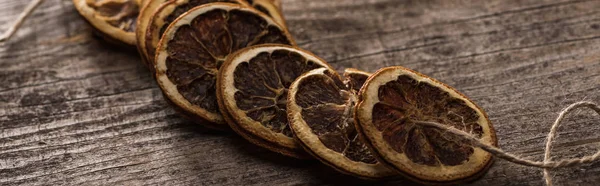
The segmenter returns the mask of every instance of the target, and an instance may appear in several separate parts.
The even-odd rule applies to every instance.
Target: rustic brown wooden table
[[[375,184],[340,174],[316,161],[303,161],[286,158],[256,147],[230,132],[215,132],[195,125],[178,116],[163,100],[159,89],[134,50],[125,50],[103,42],[92,35],[90,27],[77,13],[70,0],[46,0],[12,39],[0,46],[0,185],[136,185],[140,184],[171,185],[253,184],[268,185]],[[541,160],[546,133],[558,112],[567,105],[582,100],[600,102],[600,1],[518,0],[489,1],[473,0],[456,1],[452,0],[284,0],[284,13],[291,31],[301,47],[309,50],[324,58],[339,70],[350,67],[373,71],[385,66],[398,65],[406,66],[443,81],[463,92],[486,110],[497,130],[500,146],[508,151],[532,159]],[[555,158],[581,157],[600,149],[600,117],[585,109],[572,115],[561,129],[553,154]],[[542,171],[498,160],[484,177],[472,185],[542,185]],[[600,162],[582,167],[562,169],[552,172],[556,185],[597,185],[600,180]],[[0,30],[4,31],[29,1],[0,0]],[[402,185],[410,183],[400,180],[382,183]]]

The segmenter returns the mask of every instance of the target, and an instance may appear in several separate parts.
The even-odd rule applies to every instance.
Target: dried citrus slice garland
[[[461,138],[438,129],[415,124],[414,121],[429,121],[441,123],[470,133],[475,135],[487,144],[497,146],[497,141],[494,130],[484,111],[477,106],[466,97],[452,88],[438,81],[424,75],[402,67],[387,67],[371,75],[361,90],[355,114],[357,125],[367,144],[371,146],[375,154],[382,162],[399,171],[408,177],[416,181],[428,183],[455,183],[477,178],[485,172],[492,162],[492,155],[479,148],[475,148],[471,146]]]
[[[139,39],[143,40],[143,46],[140,46],[145,48],[142,52],[150,59],[147,63],[148,67],[152,69],[155,52],[157,46],[163,34],[169,25],[179,17],[179,16],[193,8],[198,6],[216,2],[222,2],[239,4],[249,6],[244,0],[172,0],[162,4],[157,8],[153,12],[146,27],[140,27],[139,26],[140,30],[146,30],[138,32],[144,35]]]
[[[396,170],[414,181],[430,184],[455,184],[474,179],[484,174],[492,162],[491,154],[470,145],[484,148],[498,156],[515,163],[545,169],[546,183],[551,184],[547,169],[579,165],[599,160],[599,153],[581,158],[556,161],[533,161],[521,158],[494,147],[497,143],[494,130],[483,110],[453,88],[421,74],[402,67],[384,68],[368,78],[369,74],[355,69],[347,69],[344,82],[324,61],[301,49],[282,45],[265,45],[243,49],[230,60],[229,54],[246,47],[264,43],[295,44],[286,29],[279,0],[73,0],[74,5],[83,17],[99,31],[104,39],[137,46],[144,62],[156,70],[156,78],[168,102],[175,105],[175,109],[196,121],[217,128],[222,128],[225,119],[237,133],[254,143],[289,156],[306,157],[299,145],[326,164],[342,172],[364,178],[381,178],[395,175],[386,166]],[[576,108],[588,107],[600,112],[600,106],[590,102],[576,102],[562,111],[549,134],[546,155],[548,159],[553,136],[564,115]],[[10,37],[21,22],[42,1],[34,1],[0,42]],[[215,77],[220,65],[227,59],[226,65],[219,73],[218,84],[215,88]],[[207,4],[217,2],[236,3],[245,7],[230,4]],[[293,133],[298,138],[300,145],[291,138]],[[293,78],[306,71],[291,85]],[[180,19],[176,17],[188,10]],[[160,41],[163,31],[166,37]],[[192,8],[204,4],[208,6]],[[154,56],[155,48],[159,55]]]
[[[219,67],[230,54],[242,48],[254,45],[266,43],[295,44],[288,32],[264,14],[250,7],[227,3],[211,3],[194,8],[180,16],[167,29],[157,48],[156,63],[156,79],[165,96],[184,114],[194,118],[201,118],[206,121],[198,121],[198,123],[215,128],[222,128],[227,127],[217,107],[216,89],[215,85],[216,77]]]
[[[341,172],[359,177],[371,179],[377,179],[395,176],[397,173],[378,162],[374,156],[360,138],[356,130],[353,118],[354,114],[353,110],[357,100],[357,92],[370,74],[353,69],[349,69],[344,73],[345,79],[344,83],[336,72],[325,68],[320,68],[301,75],[290,87],[288,101],[288,117],[293,133],[304,148],[319,160]]]
[[[288,88],[297,77],[304,73],[317,68],[330,68],[328,64],[313,54],[295,47],[280,45],[259,45],[244,49],[233,55],[225,62],[219,72],[217,93],[219,101],[219,107],[222,113],[227,113],[226,118],[232,129],[245,138],[255,144],[285,155],[302,158],[307,156],[302,148],[294,139],[288,123],[286,108],[288,93]]]
[[[130,45],[135,45],[136,43],[135,31],[137,26],[136,23],[140,7],[143,5],[144,1],[140,0],[73,0],[74,5],[80,14],[91,24],[102,33],[102,36],[109,40],[115,40]]]
[[[219,86],[215,87],[217,71],[230,54],[240,49],[257,44],[270,43],[295,44],[285,27],[285,22],[276,2],[268,0],[157,0],[146,3],[139,16],[139,8],[144,4],[143,0],[72,0],[79,12],[108,39],[113,39],[131,45],[137,44],[143,59],[149,67],[155,59],[157,80],[169,102],[175,105],[178,111],[198,122],[214,128],[223,128],[224,119],[219,112],[218,104],[233,129],[251,142],[277,152],[294,157],[306,157],[301,145],[323,162],[342,172],[364,178],[380,178],[393,176],[394,172],[384,167],[382,163],[401,172],[416,181],[427,183],[455,183],[477,177],[491,164],[491,155],[478,148],[471,147],[456,137],[436,129],[417,125],[410,121],[433,121],[443,123],[473,133],[493,145],[497,143],[493,129],[484,112],[455,90],[437,81],[415,72],[399,67],[384,68],[368,80],[359,97],[355,113],[358,133],[350,117],[356,100],[356,94],[368,75],[357,70],[348,70],[345,74],[346,80],[343,84],[339,76],[323,61],[308,52],[292,47],[269,45],[244,49],[229,60],[219,74]],[[293,84],[287,108],[287,89],[300,74],[310,71]],[[320,95],[310,95],[311,91],[302,89],[310,86]],[[291,127],[300,141],[301,146],[293,139]],[[366,141],[361,141],[357,134],[363,135]],[[214,3],[222,1],[239,4]],[[373,147],[373,154],[365,146]],[[322,96],[330,99],[320,100]],[[165,39],[159,40],[164,33]],[[311,113],[312,108],[319,110]]]

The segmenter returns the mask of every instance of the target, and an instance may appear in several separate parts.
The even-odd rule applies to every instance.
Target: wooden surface
[[[315,161],[301,161],[283,157],[256,147],[230,132],[213,132],[180,118],[163,100],[159,89],[134,50],[125,50],[100,41],[92,35],[90,27],[77,13],[70,0],[47,0],[8,43],[0,43],[0,185],[139,185],[143,184],[172,185],[252,184],[269,185],[374,184],[342,175]],[[310,50],[333,64],[339,70],[350,67],[373,71],[384,66],[403,65],[443,81],[463,92],[486,110],[495,126],[501,148],[534,160],[542,160],[544,140],[551,124],[561,108],[580,100],[600,102],[600,1],[523,0],[469,1],[433,0],[283,0],[284,13],[291,31],[301,47]],[[594,152],[600,148],[600,117],[586,110],[572,115],[561,129],[552,156],[556,158],[580,157]],[[542,185],[542,171],[498,160],[484,177],[472,185]],[[600,182],[600,162],[582,167],[552,171],[556,185],[593,185]],[[0,0],[0,30],[4,31],[29,1]],[[400,180],[385,183],[392,185],[411,184]]]

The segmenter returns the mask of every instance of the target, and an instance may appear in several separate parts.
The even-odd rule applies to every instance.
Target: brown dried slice
[[[266,2],[268,2],[272,4],[278,9],[281,10],[282,8],[281,0],[266,0]],[[254,1],[257,1],[255,0],[245,0],[250,4],[254,4]]]
[[[317,159],[343,173],[369,179],[377,179],[391,177],[398,173],[379,163],[359,136],[356,130],[353,117],[358,91],[370,74],[353,69],[346,70],[344,74],[345,78],[344,83],[336,72],[325,68],[319,68],[302,75],[290,86],[287,109],[288,117],[292,131],[301,145]]]
[[[282,9],[282,5],[281,0],[270,0],[271,3],[280,10]]]
[[[226,3],[211,3],[194,8],[182,15],[169,26],[159,44],[156,57],[156,78],[159,85],[165,95],[183,113],[195,118],[202,118],[208,122],[199,122],[210,127],[219,128],[226,128],[225,122],[218,110],[215,85],[218,69],[226,58],[232,53],[242,48],[263,43],[269,43],[294,44],[288,33],[267,16],[250,7]]]
[[[249,6],[245,0],[172,0],[162,4],[154,10],[147,26],[145,27],[140,27],[140,30],[145,30],[144,33],[139,33],[145,35],[141,38],[144,40],[144,54],[152,61],[148,61],[147,64],[150,69],[153,69],[153,58],[155,54],[156,48],[159,42],[165,31],[171,23],[181,15],[186,12],[195,7],[211,3],[220,2],[239,4]]]
[[[286,107],[288,88],[297,77],[304,73],[317,68],[330,68],[328,64],[313,54],[295,47],[280,45],[260,45],[244,49],[233,55],[225,62],[219,72],[217,93],[219,101],[219,107],[222,113],[227,113],[226,118],[232,129],[253,143],[276,152],[289,156],[302,158],[308,156],[301,147],[293,138],[287,119]]]
[[[140,8],[145,1],[140,0],[73,0],[74,5],[80,14],[95,28],[102,33],[102,36],[109,40],[115,40],[130,45],[136,45],[135,31],[138,13]]]
[[[492,161],[492,155],[479,148],[474,148],[461,138],[435,128],[415,124],[415,121],[426,121],[442,123],[473,134],[488,144],[496,146],[497,141],[493,127],[484,111],[463,95],[454,89],[438,81],[424,75],[402,67],[390,67],[381,69],[370,77],[360,91],[359,102],[355,114],[359,129],[365,140],[371,147],[382,163],[385,163],[412,179],[420,182],[440,184],[445,183],[458,183],[474,179],[484,174]]]
[[[280,8],[281,3],[277,0],[247,0],[248,3],[254,8],[266,14],[271,17],[274,21],[278,23],[282,26],[286,28],[287,28],[287,26],[285,20],[281,11]]]
[[[142,62],[152,69],[153,64],[151,62],[154,56],[148,56],[146,49],[146,42],[145,37],[147,28],[152,18],[155,11],[166,2],[173,0],[150,0],[142,7],[138,16],[137,23],[137,28],[135,32],[137,48],[140,55],[142,59]]]

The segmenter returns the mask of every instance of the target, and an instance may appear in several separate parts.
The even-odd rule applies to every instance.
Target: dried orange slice
[[[302,158],[308,156],[301,147],[293,138],[287,119],[286,107],[288,88],[297,77],[304,73],[317,68],[330,68],[328,64],[313,54],[295,47],[280,45],[259,45],[243,49],[233,55],[225,62],[219,71],[219,75],[217,79],[219,106],[222,113],[227,113],[225,117],[232,129],[252,143],[285,155]]]
[[[278,23],[282,26],[286,28],[287,28],[287,26],[285,20],[281,11],[280,8],[281,3],[277,0],[247,0],[248,3],[254,8],[270,16],[274,21]]]
[[[282,8],[281,1],[279,0],[266,0],[266,2],[270,3],[278,9],[281,9]],[[245,0],[250,4],[255,4],[253,3],[257,0]]]
[[[171,23],[181,15],[186,12],[193,8],[198,6],[216,2],[221,2],[239,4],[248,6],[245,0],[172,0],[167,2],[160,5],[159,7],[152,11],[153,12],[148,24],[144,27],[140,27],[140,30],[146,30],[139,33],[144,34],[141,38],[143,41],[144,53],[151,61],[147,62],[148,67],[152,69],[153,61],[154,54],[159,41],[167,28]]]
[[[170,0],[154,10],[151,18],[148,24],[143,27],[139,27],[142,31],[138,33],[144,35],[138,38],[143,40],[142,44],[145,49],[143,53],[151,60],[155,54],[156,47],[166,28],[178,17],[185,12],[195,7],[206,4],[218,2],[233,3],[247,6],[251,6],[271,17],[276,22],[285,28],[285,23],[282,16],[276,7],[270,2],[263,0],[252,1],[252,5],[248,4],[248,1],[244,0]],[[149,60],[147,64],[150,68],[153,63]]]
[[[136,45],[135,31],[137,26],[136,22],[140,7],[143,5],[144,1],[140,0],[73,0],[74,5],[80,14],[95,28],[102,33],[102,36],[106,39],[113,41],[118,41],[130,45]]]
[[[408,177],[416,181],[430,183],[456,183],[473,179],[482,175],[492,162],[492,155],[479,148],[474,148],[457,136],[448,133],[435,128],[415,124],[415,121],[425,121],[442,123],[473,134],[489,145],[497,146],[497,141],[493,127],[484,111],[463,95],[454,89],[438,81],[424,75],[402,67],[390,67],[379,70],[370,77],[360,91],[359,102],[355,114],[359,129],[364,136],[366,142],[372,146],[374,152],[382,162],[399,171]]]
[[[136,22],[137,28],[135,32],[137,48],[140,55],[143,63],[150,67],[152,66],[153,56],[149,57],[146,51],[146,42],[145,37],[147,28],[152,18],[155,11],[162,5],[167,2],[172,0],[150,0],[142,7],[138,16],[137,23]],[[154,68],[149,68],[152,69]]]
[[[270,0],[272,4],[276,7],[281,10],[282,9],[282,5],[281,0]]]
[[[349,69],[344,73],[345,79],[344,83],[336,72],[326,68],[319,68],[302,75],[290,86],[287,109],[288,117],[292,131],[301,145],[317,159],[343,173],[369,179],[379,179],[393,176],[397,173],[378,162],[367,146],[360,138],[354,123],[354,107],[356,103],[358,91],[370,74],[354,69]]]
[[[221,128],[227,127],[218,109],[215,86],[216,77],[219,67],[230,54],[242,48],[263,43],[277,43],[291,45],[295,44],[288,32],[264,14],[250,7],[227,3],[211,3],[194,8],[177,18],[166,30],[163,37],[159,43],[157,50],[155,70],[155,76],[160,87],[164,94],[179,109],[196,118],[202,118],[209,122],[198,122],[210,127]]]

